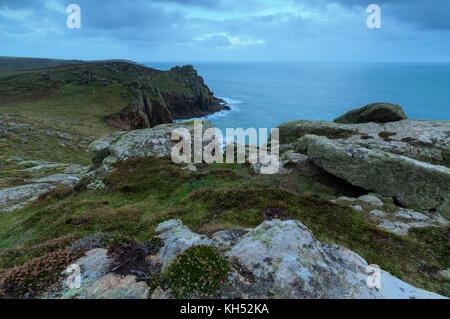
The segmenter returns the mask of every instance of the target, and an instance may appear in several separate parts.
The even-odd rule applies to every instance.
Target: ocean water
[[[214,63],[210,62],[198,63],[154,63],[148,62],[142,64],[165,71],[176,65],[191,64],[196,68],[216,97],[224,98],[233,110],[217,113],[206,118],[225,133],[225,128],[273,128],[284,122],[301,119],[320,120],[332,120],[351,109],[361,107],[372,102],[388,102],[401,105],[410,119],[450,120],[450,63],[418,64],[370,63],[366,64],[354,63],[306,63],[302,62],[232,63]]]

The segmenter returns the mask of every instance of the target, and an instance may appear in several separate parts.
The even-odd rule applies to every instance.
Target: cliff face
[[[170,92],[164,92],[163,97],[174,119],[186,119],[196,117],[200,117],[226,109],[227,111],[229,108],[224,101],[214,97],[214,95],[205,84],[203,79],[191,65],[187,65],[182,67],[174,67],[169,71],[177,82],[182,84],[187,90],[181,94]]]
[[[168,71],[161,71],[134,64],[119,62],[109,62],[104,65],[109,71],[123,73],[128,79],[134,79],[131,83],[125,81],[124,85],[128,86],[132,94],[130,105],[119,114],[107,117],[106,121],[111,125],[122,130],[128,130],[150,128],[163,123],[171,123],[175,120],[206,116],[219,111],[229,109],[223,100],[216,98],[206,85],[203,79],[192,66],[175,67]]]
[[[175,120],[205,116],[222,110],[229,109],[222,100],[216,98],[205,84],[203,79],[192,66],[175,67],[168,71],[162,71],[146,67],[129,61],[113,60],[109,61],[81,62],[75,65],[61,65],[33,70],[20,71],[15,74],[5,74],[0,80],[0,104],[11,103],[25,100],[29,103],[38,103],[38,100],[49,99],[59,94],[61,99],[71,101],[63,107],[75,107],[74,99],[79,100],[82,105],[86,106],[88,101],[94,104],[88,107],[90,115],[102,117],[110,126],[122,130],[129,130],[150,128],[160,124],[171,123]],[[45,64],[46,60],[38,62]]]
[[[132,130],[137,129],[150,128],[160,124],[169,123],[173,123],[173,117],[164,100],[158,88],[155,89],[147,84],[142,85],[130,88],[132,95],[131,104],[118,115],[110,116],[105,119],[108,124],[121,130]]]

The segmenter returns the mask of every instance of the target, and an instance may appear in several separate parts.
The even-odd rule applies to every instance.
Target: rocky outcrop
[[[168,91],[164,92],[161,92],[163,98],[174,119],[185,119],[202,117],[217,112],[230,109],[223,100],[214,97],[214,93],[210,91],[204,82],[203,78],[199,75],[192,65],[186,65],[181,67],[174,67],[169,71],[175,81],[182,84],[186,89],[182,95],[177,93]]]
[[[219,292],[220,298],[388,298],[442,298],[442,296],[413,287],[373,265],[368,265],[364,259],[355,253],[341,246],[325,244],[316,240],[306,226],[298,221],[288,220],[284,221],[278,220],[266,221],[254,229],[221,231],[213,235],[211,239],[193,233],[177,220],[170,220],[158,225],[158,235],[168,247],[160,251],[157,258],[160,263],[169,265],[174,257],[193,245],[204,244],[214,245],[222,249],[226,246],[227,250],[220,250],[230,263],[232,271],[229,273],[228,282],[222,285]],[[160,287],[153,294],[153,298],[171,298],[170,290],[164,291]],[[380,281],[377,287],[377,277]]]
[[[86,174],[82,179],[82,183],[86,185],[88,189],[102,189],[106,186],[103,182],[106,175],[114,169],[112,165],[118,161],[124,161],[131,158],[135,158],[154,157],[159,158],[171,156],[172,149],[179,141],[174,141],[171,139],[173,131],[178,128],[183,128],[188,129],[193,140],[194,136],[194,122],[179,123],[162,124],[150,129],[135,130],[130,132],[117,132],[99,139],[90,144],[88,148],[88,153],[96,168]],[[208,121],[201,121],[202,125],[202,135],[206,129],[213,127]],[[202,146],[203,148],[213,142],[213,139],[202,139]],[[183,167],[193,171],[197,169],[193,164]],[[191,154],[193,154],[194,144],[191,140]]]
[[[52,296],[52,298],[71,299],[147,299],[150,290],[145,282],[137,282],[136,277],[131,275],[125,276],[121,276],[111,272],[112,260],[108,257],[106,249],[98,248],[90,251],[84,256],[68,267],[68,269],[64,272],[68,275],[64,281],[63,286],[60,291]]]
[[[54,189],[59,185],[64,185],[73,187],[88,170],[89,167],[76,164],[71,165],[67,164],[53,162],[39,161],[25,161],[19,157],[11,157],[7,160],[14,163],[24,172],[37,177],[26,180],[20,179],[20,186],[8,187],[0,189],[0,213],[7,213],[22,208],[31,202],[35,200],[41,195]],[[50,169],[62,172],[46,176],[44,174],[49,174]]]
[[[156,254],[144,257],[155,266],[159,264],[163,276],[174,258],[195,245],[212,245],[218,247],[218,252],[227,259],[231,267],[227,282],[221,285],[217,297],[224,298],[287,298],[291,299],[318,298],[335,298],[342,299],[365,298],[373,299],[390,298],[412,299],[431,298],[445,298],[440,295],[416,288],[402,281],[375,265],[368,265],[364,259],[355,253],[341,246],[322,243],[316,240],[308,228],[298,221],[290,220],[283,221],[279,220],[266,221],[254,229],[240,229],[221,231],[212,235],[211,239],[191,231],[178,220],[170,220],[160,224],[155,231],[164,244]],[[113,263],[105,249],[99,248],[90,251],[66,270],[66,279],[61,290],[49,297],[54,298],[147,298],[149,291],[148,285],[142,281],[137,281],[133,275],[118,275],[111,270]],[[155,299],[173,298],[170,288],[166,290],[158,286],[151,296]],[[66,287],[75,277],[70,277],[74,269],[78,269],[79,287]]]
[[[315,164],[330,173],[347,181],[352,184],[375,192],[384,196],[393,197],[401,204],[405,206],[413,206],[422,209],[440,209],[444,211],[449,211],[450,177],[450,169],[446,167],[428,164],[403,156],[394,154],[380,150],[359,147],[352,143],[344,141],[332,140],[322,136],[306,135],[299,140],[298,149],[306,153]]]
[[[370,267],[363,258],[342,246],[325,244],[315,240],[308,228],[298,221],[284,221],[274,220],[265,222],[245,235],[225,256],[240,264],[248,272],[245,277],[237,272],[230,275],[231,282],[228,287],[223,287],[224,291],[232,291],[232,297],[267,298],[269,293],[282,298],[437,298],[441,296],[411,286],[374,266]],[[379,271],[380,285],[377,289],[370,285],[370,278],[376,278],[372,271]]]
[[[128,132],[117,132],[95,141],[89,145],[88,149],[89,155],[94,164],[99,164],[110,165],[117,161],[122,161],[131,158],[139,158],[153,156],[158,158],[168,156],[170,156],[173,146],[180,141],[171,141],[172,132],[177,128],[187,128],[190,132],[193,139],[194,135],[194,122],[187,123],[167,124],[159,125],[150,129],[145,129]],[[213,126],[208,122],[202,120],[202,129],[203,131]],[[203,140],[204,147],[213,140]]]
[[[323,136],[326,136],[330,138],[342,138],[351,136],[358,133],[357,129],[349,125],[344,125],[326,121],[299,120],[284,123],[279,126],[279,133],[280,143],[283,144],[295,142],[297,140],[301,137],[307,134],[311,134]]]
[[[278,127],[280,130],[280,150],[289,145],[288,143],[295,143],[298,139],[307,134],[317,135],[339,140],[345,140],[357,147],[361,146],[370,149],[378,149],[396,154],[404,155],[408,157],[429,163],[450,167],[450,121],[406,120],[398,121],[384,124],[374,123],[352,124],[341,124],[325,121],[316,121],[302,120],[284,123]]]
[[[178,220],[169,220],[159,225],[155,230],[157,237],[161,239],[164,243],[164,245],[160,250],[155,259],[162,265],[163,272],[168,267],[175,257],[189,248],[195,245],[211,245],[210,241],[206,237],[194,233],[185,226]]]
[[[389,103],[373,103],[358,109],[354,109],[350,111],[338,118],[333,121],[337,123],[348,124],[366,123],[370,122],[383,123],[392,122],[402,120],[406,120],[407,116],[401,106]]]
[[[121,130],[129,130],[151,128],[160,124],[171,123],[175,120],[201,117],[224,110],[230,110],[223,100],[216,98],[206,85],[195,69],[190,65],[175,67],[168,71],[161,71],[145,67],[137,64],[122,62],[101,63],[91,65],[90,69],[102,67],[112,74],[111,76],[114,80],[128,88],[131,94],[131,103],[119,114],[106,117],[106,122]],[[116,77],[115,74],[123,74],[126,80],[121,77]]]
[[[51,190],[57,187],[53,185],[46,183],[34,183],[36,184],[31,184],[14,187],[0,190],[0,213],[6,213],[24,207],[28,203],[35,200],[38,196]]]
[[[358,130],[359,134],[350,136],[346,140],[350,143],[372,149],[378,149],[392,153],[406,156],[424,162],[450,167],[450,121],[413,120],[404,120],[383,124],[373,123],[357,124],[351,126]]]
[[[166,123],[172,123],[174,119],[158,89],[156,89],[146,83],[136,88],[131,88],[133,98],[130,106],[118,115],[109,117],[105,119],[110,125],[121,130],[128,130],[149,128]]]

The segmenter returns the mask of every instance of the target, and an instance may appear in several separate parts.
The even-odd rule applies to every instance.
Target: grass
[[[107,189],[103,191],[58,192],[50,196],[43,196],[37,201],[16,213],[0,215],[0,245],[3,267],[18,266],[43,254],[42,247],[52,246],[52,241],[56,239],[79,238],[98,232],[110,233],[142,241],[148,240],[154,236],[154,230],[160,222],[174,218],[180,219],[194,231],[206,234],[228,228],[256,227],[264,220],[263,213],[266,209],[275,207],[287,212],[287,218],[299,220],[309,228],[318,240],[329,243],[335,243],[351,249],[366,259],[369,264],[374,263],[410,284],[449,296],[448,283],[437,276],[437,270],[450,267],[447,255],[449,250],[447,236],[450,231],[448,227],[432,227],[413,231],[405,238],[378,229],[365,214],[348,208],[330,203],[322,193],[312,183],[304,192],[274,186],[270,180],[265,180],[245,173],[249,169],[244,165],[230,165],[227,169],[225,164],[202,168],[198,173],[180,169],[168,159],[132,159],[117,165],[117,170],[107,178]],[[302,185],[307,185],[309,181],[302,181]]]
[[[130,102],[130,96],[126,95],[128,92],[126,88],[115,84],[109,84],[105,86],[94,84],[87,86],[70,83],[68,84],[62,84],[58,83],[44,96],[38,96],[37,99],[32,96],[28,98],[21,96],[21,99],[0,103],[0,110],[2,114],[18,114],[27,119],[38,119],[41,123],[54,129],[59,127],[65,131],[84,136],[100,137],[114,131],[114,129],[106,124],[102,119],[106,116],[118,113],[127,107]],[[28,90],[37,90],[40,88],[31,86]],[[23,92],[18,92],[15,94],[23,94]]]
[[[177,256],[164,275],[166,277],[168,286],[175,295],[179,298],[194,296],[209,296],[216,295],[222,283],[226,282],[228,274],[231,269],[229,263],[217,251],[214,247],[200,245],[189,248],[181,254]]]
[[[128,107],[136,103],[132,87],[138,88],[145,80],[145,84],[159,89],[160,93],[176,94],[193,93],[188,80],[184,75],[168,71],[161,71],[144,67],[140,69],[125,63],[99,63],[94,63],[56,67],[36,70],[22,71],[10,71],[0,72],[0,114],[18,115],[29,120],[36,119],[52,127],[60,127],[73,133],[85,136],[101,137],[115,130],[104,122],[104,118],[109,116],[118,114]]]

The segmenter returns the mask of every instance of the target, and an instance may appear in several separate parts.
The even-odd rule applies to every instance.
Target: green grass
[[[105,135],[114,131],[114,129],[106,124],[103,119],[106,116],[118,113],[127,107],[130,101],[127,89],[115,84],[110,84],[103,86],[96,84],[92,84],[87,87],[86,86],[69,83],[71,84],[59,84],[44,96],[26,98],[26,96],[20,99],[3,103],[0,103],[0,110],[2,114],[18,114],[27,119],[37,119],[45,125],[46,124],[54,129],[60,128],[77,135],[99,137]],[[39,88],[31,87],[30,90],[38,90]],[[23,92],[16,92],[22,96]]]
[[[2,265],[10,267],[39,256],[42,252],[38,247],[44,247],[53,241],[68,238],[78,238],[101,231],[144,241],[153,238],[156,226],[163,221],[175,218],[179,219],[194,231],[205,234],[228,228],[238,228],[255,227],[263,221],[262,212],[269,207],[278,207],[287,211],[288,218],[299,220],[307,226],[318,240],[342,245],[356,252],[366,259],[369,264],[374,263],[410,284],[449,296],[448,283],[437,276],[437,270],[450,267],[447,255],[449,250],[447,236],[450,231],[448,227],[432,227],[413,231],[405,238],[378,229],[365,214],[329,202],[318,186],[311,184],[303,192],[274,186],[271,180],[265,180],[248,174],[248,166],[239,165],[204,167],[198,172],[181,170],[168,159],[145,158],[116,164],[118,169],[107,178],[107,188],[103,191],[82,191],[73,193],[65,190],[56,191],[13,214],[0,215],[0,247],[3,251]],[[307,186],[309,181],[300,181],[301,185]]]
[[[211,296],[216,295],[221,285],[227,281],[227,276],[231,269],[229,263],[217,251],[214,247],[201,245],[190,248],[178,256],[177,256],[164,275],[171,290],[178,298],[184,298],[192,296]]]

